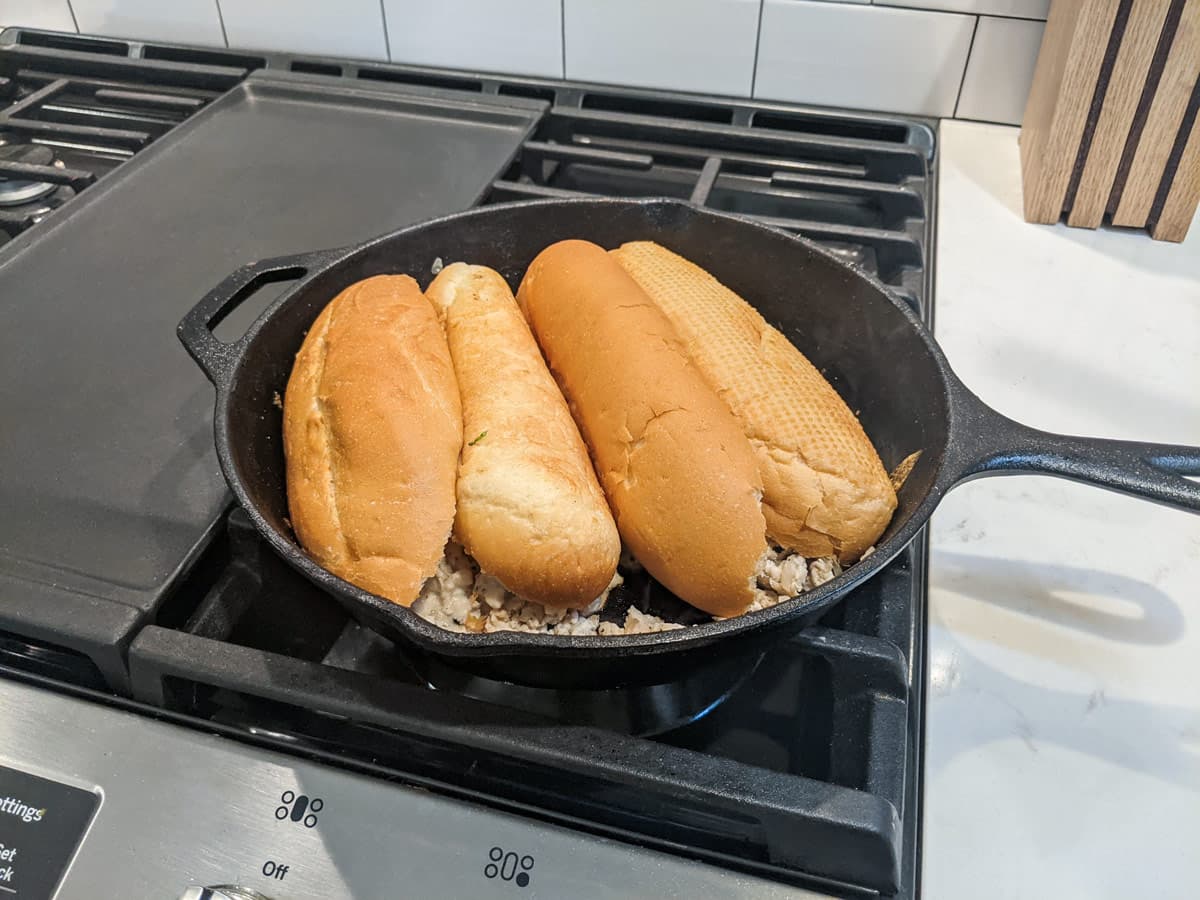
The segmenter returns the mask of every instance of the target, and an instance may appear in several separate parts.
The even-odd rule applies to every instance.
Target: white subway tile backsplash
[[[227,0],[218,0],[230,47],[373,59],[388,59],[383,21],[383,13],[379,0]],[[445,40],[454,40],[453,36],[447,35]]]
[[[874,0],[875,4],[946,11],[1020,17],[1045,20],[1048,16],[1050,0]]]
[[[17,26],[63,31],[75,31],[76,27],[67,0],[0,0],[0,27]]]
[[[797,0],[764,0],[754,95],[760,98],[938,116],[951,116],[966,63],[976,18],[964,15]]]
[[[566,77],[573,79],[718,94],[749,96],[752,83],[760,0],[565,0],[565,51]]]
[[[1026,101],[1032,81],[1045,23],[1039,21],[985,17],[980,18],[955,116],[959,118],[978,119],[1017,125],[1021,123]]]
[[[525,74],[557,78],[563,77],[561,0],[441,0],[437,2],[413,2],[409,0],[384,0],[391,57],[393,62]]]
[[[0,27],[15,25],[151,40],[368,59],[389,59],[402,63],[737,96],[811,104],[1020,124],[1051,0],[338,0],[10,0],[0,0]]]
[[[224,45],[218,12],[214,0],[107,0],[72,0],[72,9],[81,32],[138,39],[207,45]]]

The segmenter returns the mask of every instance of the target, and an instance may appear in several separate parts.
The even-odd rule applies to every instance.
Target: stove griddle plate
[[[521,98],[485,98],[420,87],[355,83],[320,76],[258,72],[76,199],[70,214],[14,239],[0,263],[0,332],[7,336],[0,362],[0,406],[13,426],[0,431],[0,626],[35,637],[44,619],[46,639],[69,646],[100,641],[112,645],[158,603],[175,576],[202,549],[229,499],[212,446],[212,390],[173,337],[179,318],[224,275],[259,258],[350,243],[477,202],[533,129],[546,104]]]

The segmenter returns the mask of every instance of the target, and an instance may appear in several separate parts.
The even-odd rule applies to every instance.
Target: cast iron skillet
[[[988,474],[1043,473],[1084,482],[1200,513],[1200,487],[1183,476],[1200,474],[1200,448],[1065,437],[1028,428],[994,412],[958,381],[924,324],[877,283],[808,241],[752,222],[669,200],[582,199],[527,202],[479,208],[421,224],[352,247],[254,263],[233,273],[186,316],[177,332],[188,351],[216,386],[215,441],[220,464],[234,493],[263,536],[288,562],[346,606],[358,620],[457,669],[520,684],[563,689],[661,684],[738,651],[748,653],[798,630],[881,569],[918,534],[945,493],[959,483]],[[899,494],[899,508],[874,554],[829,583],[769,610],[653,635],[572,637],[522,633],[462,634],[443,631],[409,611],[351,585],[318,566],[299,547],[288,524],[278,396],[282,395],[296,353],[310,324],[336,293],[357,280],[381,273],[409,273],[427,287],[435,259],[485,264],[500,271],[515,289],[532,258],[548,244],[567,238],[585,238],[608,248],[636,239],[654,240],[698,263],[756,307],[802,349],[858,414],[889,470],[914,450],[923,452]],[[217,340],[211,328],[265,283],[296,280],[233,344]],[[658,612],[680,614],[657,591],[645,593]]]

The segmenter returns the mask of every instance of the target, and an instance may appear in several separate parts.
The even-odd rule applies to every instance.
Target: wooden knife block
[[[1095,228],[1103,223],[1147,229],[1158,240],[1183,241],[1200,199],[1200,0],[1053,0],[1024,117],[1020,143],[1025,219],[1037,223],[1056,223],[1065,213],[1068,226]]]

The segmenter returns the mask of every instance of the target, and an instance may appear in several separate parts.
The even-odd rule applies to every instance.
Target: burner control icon
[[[280,797],[281,805],[276,808],[275,813],[276,819],[301,823],[308,828],[314,828],[318,821],[317,815],[323,808],[324,804],[321,798],[310,798],[304,794],[299,795],[288,789]]]
[[[489,880],[498,878],[506,882],[513,882],[520,887],[527,887],[531,881],[530,871],[534,868],[534,858],[528,854],[522,856],[498,846],[493,846],[490,850],[488,856],[490,862],[484,867],[484,875]]]

